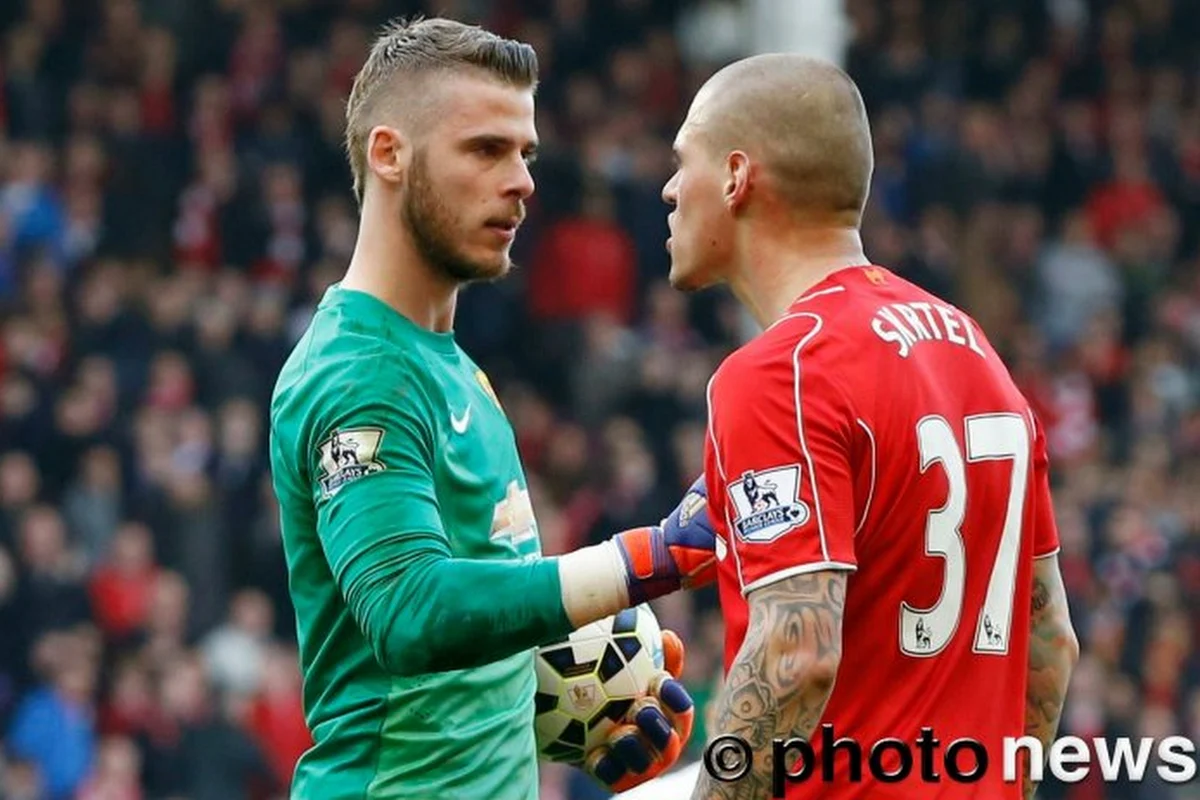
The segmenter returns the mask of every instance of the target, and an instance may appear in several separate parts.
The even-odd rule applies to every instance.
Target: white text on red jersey
[[[967,347],[982,357],[987,356],[980,347],[971,321],[961,312],[949,306],[925,302],[906,302],[880,306],[873,318],[871,327],[880,338],[897,346],[900,357],[907,358],[915,346],[923,342],[942,342]]]

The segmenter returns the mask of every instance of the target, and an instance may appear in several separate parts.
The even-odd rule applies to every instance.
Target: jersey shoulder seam
[[[346,354],[336,360],[305,364],[300,373],[292,382],[292,391],[304,384],[322,384],[311,391],[315,402],[309,402],[297,427],[297,456],[307,472],[307,460],[329,427],[329,418],[363,403],[380,402],[386,405],[397,401],[395,395],[401,388],[414,389],[421,400],[420,404],[432,410],[434,402],[426,382],[416,377],[420,372],[419,364],[405,348],[382,346],[376,339],[375,345],[360,351]],[[437,440],[437,427],[433,419],[426,419],[430,436]]]

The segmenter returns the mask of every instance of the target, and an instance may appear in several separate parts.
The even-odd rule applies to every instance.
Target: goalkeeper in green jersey
[[[485,376],[456,343],[452,325],[458,288],[467,282],[500,278],[510,269],[509,249],[534,185],[528,167],[536,145],[533,104],[538,69],[532,47],[444,19],[392,24],[382,32],[354,84],[347,106],[347,147],[362,215],[357,244],[344,279],[329,289],[279,377],[272,401],[270,458],[297,621],[306,715],[315,743],[297,765],[291,796],[308,800],[529,800],[537,796],[538,775],[534,728],[534,648],[623,608],[715,578],[714,542],[701,481],[662,523],[621,532],[605,543],[555,558],[543,557],[514,434]],[[693,708],[683,686],[665,674],[647,688],[647,700],[583,766],[601,782],[619,791],[669,767],[690,734]]]

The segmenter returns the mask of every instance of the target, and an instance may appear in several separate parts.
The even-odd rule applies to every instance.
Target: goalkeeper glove
[[[613,792],[619,794],[654,778],[673,766],[687,745],[693,729],[695,710],[693,700],[680,682],[684,659],[684,649],[681,639],[672,631],[665,629],[662,633],[665,669],[652,680],[646,695],[631,706],[622,724],[617,726],[607,738],[607,743],[587,754],[583,767],[591,776]]]
[[[630,605],[636,605],[681,589],[697,588],[712,583],[716,579],[715,533],[708,511],[705,481],[702,475],[691,486],[679,506],[658,525],[626,530],[613,537],[625,568]]]

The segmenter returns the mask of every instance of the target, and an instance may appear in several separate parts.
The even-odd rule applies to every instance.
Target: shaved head
[[[734,151],[741,151],[760,166],[783,203],[801,214],[852,219],[857,226],[866,202],[873,168],[873,152],[865,105],[855,84],[844,71],[829,62],[795,54],[764,54],[738,61],[717,72],[696,95],[685,125],[702,145],[721,158]]]

